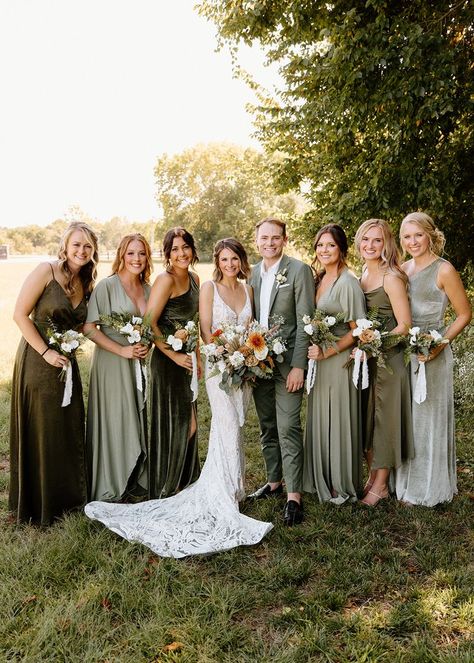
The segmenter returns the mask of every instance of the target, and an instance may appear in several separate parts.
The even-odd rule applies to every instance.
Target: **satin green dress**
[[[91,478],[91,500],[119,501],[128,492],[145,495],[147,487],[146,460],[147,428],[146,407],[144,393],[137,388],[136,372],[136,360],[126,359],[95,345],[90,376],[86,436]],[[141,316],[124,290],[118,275],[114,274],[98,283],[92,294],[88,307],[87,322],[99,323],[100,315],[109,315],[114,312]],[[101,325],[101,331],[112,340],[123,346],[129,345],[126,336],[105,325]],[[145,299],[149,296],[150,286],[144,285]]]
[[[408,368],[404,365],[403,350],[399,345],[388,351],[386,363],[391,368],[391,372],[383,368],[379,368],[374,358],[368,359],[369,373],[369,387],[363,391],[364,402],[363,406],[364,422],[364,451],[372,450],[373,458],[371,469],[397,468],[405,461],[413,457],[414,451],[411,408],[411,394]],[[390,332],[397,324],[389,298],[382,285],[377,289],[365,293],[367,309],[377,307],[379,316],[386,319],[385,329]]]
[[[308,397],[304,452],[303,490],[307,492],[317,493],[319,500],[340,504],[346,501],[356,501],[361,488],[362,476],[362,427],[360,403],[360,393],[352,381],[352,371],[345,367],[350,358],[351,348],[316,363],[317,369],[315,384]],[[324,292],[317,303],[317,307],[329,315],[344,314],[344,321],[332,328],[333,333],[340,338],[350,330],[349,322],[365,317],[365,299],[358,280],[348,269],[344,269],[332,286]]]
[[[155,346],[150,363],[150,432],[148,449],[149,469],[149,498],[163,498],[172,495],[198,479],[200,469],[198,454],[197,433],[188,440],[193,410],[196,415],[196,403],[192,403],[191,372],[177,365]],[[180,296],[169,299],[157,323],[163,336],[174,332],[177,324],[183,326],[197,315],[199,302],[199,286],[190,274],[190,285],[188,291]]]
[[[85,418],[81,380],[76,360],[72,358],[73,384],[71,402],[66,408],[61,406],[65,384],[59,379],[60,369],[52,366],[22,338],[16,354],[12,383],[10,431],[10,484],[9,507],[16,515],[18,522],[30,522],[45,526],[68,510],[82,507],[87,502],[87,487],[85,445]],[[80,327],[86,319],[87,307],[84,299],[75,309],[60,284],[53,278],[46,286],[32,314],[32,318],[40,333],[48,344],[44,329],[53,322],[59,332]]]

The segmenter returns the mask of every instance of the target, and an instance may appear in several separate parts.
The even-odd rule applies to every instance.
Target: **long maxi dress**
[[[196,403],[192,403],[191,376],[189,371],[181,367],[155,347],[150,362],[150,429],[148,453],[149,471],[149,498],[169,497],[198,479],[200,469],[198,455],[197,432],[189,440],[189,433],[193,411],[196,416]],[[194,277],[190,274],[188,291],[179,296],[169,299],[158,321],[158,325],[163,335],[173,333],[179,326],[184,327],[187,322],[195,317],[198,311],[199,299],[199,287]]]
[[[396,491],[398,499],[414,504],[428,506],[450,501],[457,492],[456,475],[456,455],[454,431],[453,372],[453,356],[451,348],[448,344],[441,353],[432,361],[425,363],[427,390],[426,400],[419,404],[412,402],[415,456],[396,470]],[[443,335],[445,329],[444,317],[448,301],[447,295],[436,284],[438,270],[445,261],[439,258],[409,279],[409,283],[413,325],[424,331],[436,330]],[[416,357],[411,357],[411,378],[413,388],[417,377],[418,361]]]
[[[147,426],[144,378],[141,391],[137,386],[135,360],[126,359],[95,345],[90,377],[86,436],[91,478],[91,498],[95,500],[119,501],[127,491],[140,491],[146,494],[147,484],[146,464]],[[87,322],[100,323],[100,315],[109,315],[113,312],[140,315],[125,291],[118,275],[114,274],[99,282],[93,292],[88,307]],[[101,324],[101,332],[120,345],[128,345],[127,337],[107,325]],[[150,287],[144,284],[145,299],[148,299]]]
[[[352,382],[352,372],[344,365],[350,360],[350,348],[317,363],[316,381],[308,397],[305,437],[305,451],[303,488],[306,492],[317,493],[320,502],[329,501],[335,504],[341,504],[348,500],[355,501],[361,489],[362,473],[362,427],[359,392]],[[344,269],[332,286],[321,295],[316,307],[329,315],[344,314],[344,321],[332,329],[334,334],[342,338],[350,329],[348,322],[365,317],[365,299],[358,280],[348,269]]]
[[[153,500],[134,505],[125,505],[95,502],[88,504],[85,509],[86,515],[101,522],[110,529],[129,541],[143,543],[160,556],[178,558],[198,554],[209,554],[227,550],[237,546],[257,544],[272,528],[272,524],[253,519],[240,513],[238,503],[244,496],[244,459],[242,445],[242,429],[246,408],[250,399],[250,389],[247,384],[243,389],[233,390],[228,394],[219,387],[220,376],[207,377],[206,384],[212,415],[207,457],[199,479],[176,495],[163,499]],[[237,315],[221,298],[215,286],[213,304],[212,327],[215,331],[223,322],[245,324],[251,316],[251,303],[248,294],[245,306]]]
[[[405,461],[413,457],[413,438],[411,408],[411,396],[409,374],[405,365],[401,346],[396,346],[388,351],[386,362],[392,371],[378,367],[375,358],[369,359],[369,388],[363,391],[363,416],[365,420],[363,427],[364,441],[364,451],[373,451],[372,469],[397,468]],[[385,330],[392,331],[397,325],[389,297],[382,286],[365,293],[367,309],[376,307],[380,316],[386,320]]]
[[[16,513],[18,522],[30,522],[44,526],[50,524],[67,511],[82,507],[87,501],[87,483],[85,445],[85,418],[81,379],[76,359],[71,360],[73,383],[71,401],[68,406],[61,407],[65,385],[60,379],[60,369],[51,365],[22,338],[16,354],[12,384],[10,431],[10,482],[9,509]],[[85,298],[75,308],[54,275],[52,280],[47,284],[32,313],[32,318],[42,338],[48,343],[44,330],[54,324],[59,332],[79,328],[85,320],[87,309]]]

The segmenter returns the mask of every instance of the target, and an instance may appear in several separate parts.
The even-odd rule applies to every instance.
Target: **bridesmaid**
[[[396,472],[396,496],[405,503],[430,506],[451,500],[456,492],[456,468],[454,426],[453,381],[453,358],[450,345],[442,344],[432,351],[428,357],[421,356],[418,360],[430,362],[426,366],[426,377],[428,392],[426,400],[422,404],[412,403],[415,457],[402,465]],[[441,257],[445,242],[443,233],[436,228],[433,221],[427,214],[415,212],[406,216],[401,225],[400,234],[402,248],[413,257],[402,266],[409,279],[409,284],[413,325],[424,331],[437,330],[451,342],[465,328],[472,318],[471,308],[459,275],[452,265]],[[457,315],[455,319],[445,330],[444,315],[449,302]],[[417,359],[412,357],[411,367],[412,381],[416,379]]]
[[[152,287],[147,310],[155,335],[155,346],[150,365],[151,426],[149,444],[149,498],[163,498],[174,494],[196,480],[199,475],[199,465],[197,441],[196,402],[192,403],[191,381],[192,359],[184,352],[176,352],[161,339],[196,316],[199,304],[199,278],[188,270],[198,261],[193,236],[182,227],[169,229],[164,238],[163,245],[166,271],[157,277]]]
[[[377,367],[375,358],[369,360],[370,386],[363,392],[366,403],[363,407],[364,422],[364,449],[369,467],[370,475],[364,491],[362,503],[374,507],[380,500],[389,497],[388,480],[391,469],[397,468],[405,461],[413,457],[413,442],[409,375],[404,363],[402,348],[397,346],[389,351],[387,361],[391,371]],[[385,318],[387,331],[405,334],[412,323],[406,286],[407,278],[399,265],[399,255],[393,235],[387,222],[379,219],[370,219],[362,224],[357,231],[355,239],[356,247],[365,263],[360,283],[365,294],[367,310],[376,306],[381,316]]]
[[[81,380],[76,360],[71,359],[73,382],[70,405],[62,407],[64,384],[58,376],[69,360],[49,346],[45,330],[53,324],[58,332],[74,329],[81,331],[87,312],[86,302],[93,288],[98,260],[97,237],[86,223],[76,222],[68,226],[62,238],[57,260],[42,263],[36,267],[23,284],[15,306],[14,319],[22,334],[15,361],[12,385],[10,432],[10,458],[11,466],[9,507],[15,514],[17,522],[30,522],[43,526],[49,525],[66,511],[83,506],[87,500],[87,490],[84,427],[84,409]]]
[[[312,266],[315,273],[316,307],[329,315],[344,314],[344,321],[331,329],[339,338],[335,347],[330,347],[324,351],[318,345],[309,345],[308,358],[317,361],[316,381],[308,399],[305,439],[304,491],[318,494],[320,502],[329,501],[335,504],[341,504],[348,500],[355,501],[361,491],[362,471],[362,443],[359,394],[352,382],[352,373],[343,366],[349,359],[354,340],[352,331],[356,326],[354,320],[365,317],[365,299],[358,280],[349,270],[346,262],[348,243],[343,229],[338,224],[328,224],[319,231],[314,242],[315,257]]]
[[[100,323],[100,316],[116,312],[144,317],[150,290],[149,280],[152,269],[151,251],[147,240],[140,234],[130,234],[121,239],[112,268],[112,275],[99,282],[90,299],[84,331],[96,345],[93,358],[90,377],[86,437],[92,484],[91,499],[96,500],[119,501],[127,495],[138,496],[146,494],[147,482],[145,461],[146,457],[146,413],[144,393],[138,389],[135,371],[135,361],[146,358],[148,348],[142,344],[129,345],[126,337],[110,327]]]

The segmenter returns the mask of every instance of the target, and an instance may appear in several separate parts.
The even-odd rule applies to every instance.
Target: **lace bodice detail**
[[[245,324],[249,322],[252,317],[252,309],[248,286],[244,285],[246,293],[246,300],[244,306],[238,314],[224,301],[219,293],[216,283],[212,280],[214,292],[211,330],[214,331],[220,327],[223,323],[240,324]]]

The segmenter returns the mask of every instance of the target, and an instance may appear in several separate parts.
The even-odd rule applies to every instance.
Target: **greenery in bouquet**
[[[406,337],[402,334],[395,334],[385,330],[386,322],[386,318],[379,316],[377,307],[372,307],[367,314],[367,318],[356,319],[356,328],[351,332],[356,339],[356,348],[364,353],[367,358],[375,358],[378,366],[384,368],[391,373],[390,367],[386,363],[386,356],[388,351],[392,348],[402,343],[406,342]],[[346,366],[350,366],[354,360],[352,355]]]
[[[142,317],[125,312],[113,312],[109,315],[104,314],[99,316],[99,322],[117,331],[121,334],[127,337],[128,342],[133,345],[139,343],[148,346],[153,342],[154,338],[149,316]]]
[[[178,352],[182,351],[186,353],[191,353],[196,349],[199,337],[199,329],[198,314],[193,319],[186,322],[184,326],[180,323],[176,323],[173,333],[166,333],[161,339],[175,351]]]
[[[404,359],[407,366],[410,362],[411,355],[423,355],[424,357],[428,357],[431,350],[443,344],[449,343],[449,340],[444,338],[437,330],[431,330],[426,332],[422,332],[419,327],[411,327],[408,332],[408,344],[404,351]]]
[[[83,334],[73,329],[71,329],[60,332],[54,322],[50,321],[49,326],[44,329],[44,332],[48,340],[48,344],[55,350],[67,358],[72,359],[81,346],[85,341]],[[60,379],[65,380],[66,378],[67,366],[65,366],[60,373]]]
[[[203,352],[212,368],[210,376],[221,375],[219,386],[228,393],[231,388],[240,388],[245,381],[254,384],[257,378],[270,379],[276,362],[282,362],[286,346],[278,332],[282,322],[277,322],[269,329],[265,328],[256,321],[252,321],[247,328],[242,325],[224,325],[213,333],[210,343],[202,347]]]
[[[344,321],[344,313],[340,312],[333,316],[328,314],[321,309],[315,309],[312,316],[307,315],[303,316],[304,330],[310,337],[312,344],[319,346],[324,352],[330,347],[334,347],[339,338],[330,330],[336,325]]]

